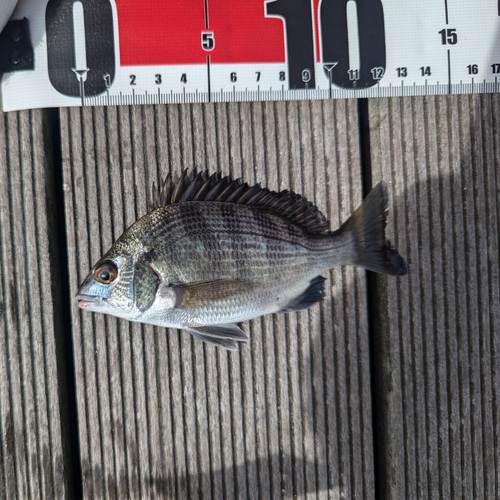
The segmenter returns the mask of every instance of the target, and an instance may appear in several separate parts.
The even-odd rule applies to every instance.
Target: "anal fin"
[[[309,308],[317,303],[322,301],[325,295],[324,287],[324,283],[326,279],[322,276],[318,276],[311,280],[308,288],[300,295],[278,312],[283,313],[297,311]]]
[[[228,350],[237,350],[237,346],[236,342],[247,342],[249,338],[237,325],[231,324],[223,324],[221,325],[189,326],[188,325],[185,329],[194,336],[207,343],[224,348]]]

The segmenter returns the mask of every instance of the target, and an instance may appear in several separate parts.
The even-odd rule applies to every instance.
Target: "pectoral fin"
[[[236,297],[253,289],[256,285],[250,280],[218,280],[202,282],[186,283],[174,283],[169,285],[175,293],[176,299],[175,304],[175,308],[193,308],[205,307],[225,301],[229,301],[232,297]]]
[[[224,324],[222,325],[190,326],[185,328],[189,333],[207,343],[221,347],[222,347],[228,350],[237,350],[237,346],[236,342],[247,342],[249,338],[237,325],[231,324]]]

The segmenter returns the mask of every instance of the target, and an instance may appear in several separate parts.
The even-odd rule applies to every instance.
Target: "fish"
[[[376,185],[350,217],[336,231],[331,231],[328,220],[315,205],[304,197],[289,190],[277,192],[217,173],[211,174],[207,171],[189,173],[187,169],[175,181],[170,173],[158,187],[153,184],[152,200],[147,214],[131,225],[92,268],[75,297],[81,310],[108,314],[131,321],[184,330],[207,343],[230,350],[237,350],[238,343],[248,341],[249,337],[237,324],[267,314],[292,312],[309,308],[322,301],[325,295],[323,273],[339,265],[351,265],[387,275],[400,276],[407,274],[406,262],[385,236],[388,200],[387,187],[383,181]]]

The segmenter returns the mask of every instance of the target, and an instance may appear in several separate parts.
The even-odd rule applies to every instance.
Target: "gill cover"
[[[151,306],[155,299],[156,294],[160,281],[160,279],[154,271],[151,265],[150,259],[147,254],[143,254],[136,262],[134,267],[133,296],[135,296],[136,306],[142,313]]]

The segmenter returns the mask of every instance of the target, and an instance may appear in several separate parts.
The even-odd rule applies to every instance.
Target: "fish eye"
[[[99,266],[96,270],[94,274],[96,280],[103,284],[109,284],[115,280],[117,276],[117,269],[115,264],[111,262],[105,262]]]

